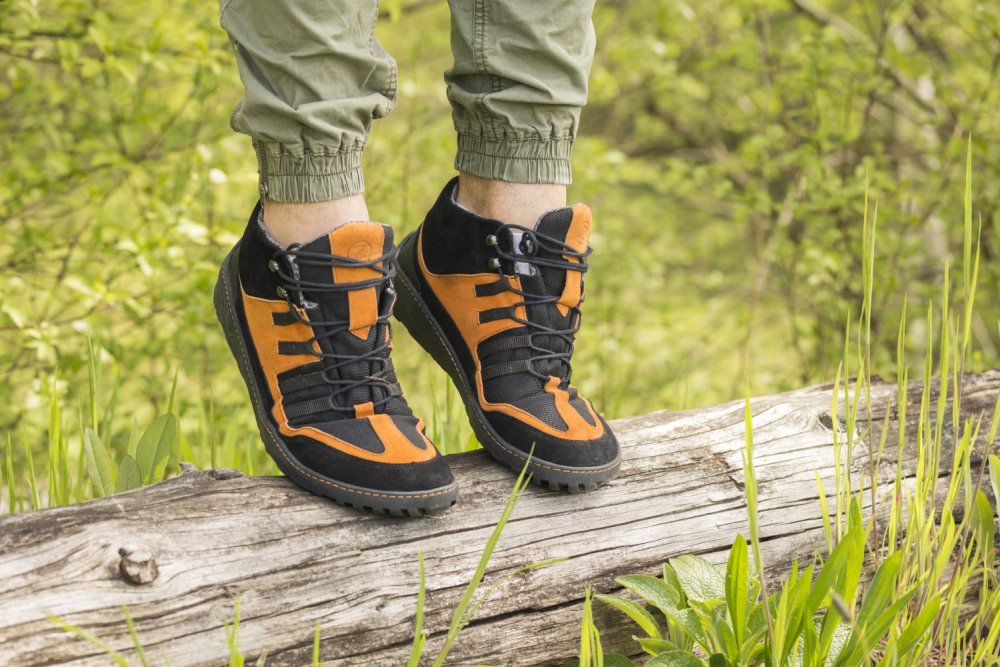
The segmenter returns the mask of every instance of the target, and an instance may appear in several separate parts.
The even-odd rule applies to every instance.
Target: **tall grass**
[[[617,582],[643,601],[616,596],[596,596],[632,618],[643,633],[635,636],[641,649],[654,656],[646,666],[754,665],[781,666],[1000,665],[1000,579],[995,546],[995,512],[982,488],[988,483],[1000,490],[1000,458],[990,455],[1000,422],[1000,395],[986,427],[982,415],[960,415],[980,259],[979,230],[973,226],[971,141],[966,158],[961,283],[953,301],[950,264],[945,263],[940,306],[927,308],[927,332],[938,327],[937,342],[926,343],[914,452],[906,451],[909,372],[903,359],[907,336],[905,302],[897,331],[896,404],[899,414],[894,477],[889,485],[878,482],[885,464],[891,407],[883,415],[873,414],[871,336],[877,208],[864,199],[862,302],[857,322],[849,319],[845,329],[843,355],[835,380],[831,407],[835,472],[832,516],[823,482],[816,473],[826,555],[814,554],[803,568],[795,561],[789,573],[769,593],[760,552],[750,402],[746,400],[745,490],[754,568],[747,569],[747,541],[737,535],[724,572],[699,558],[689,556],[668,560],[662,577],[621,576]],[[580,651],[580,667],[598,664],[591,649]],[[589,609],[585,608],[582,635],[594,635]],[[854,457],[861,450],[866,458],[859,466]],[[661,630],[655,612],[659,612],[667,624]],[[872,574],[869,584],[862,585],[865,572]]]

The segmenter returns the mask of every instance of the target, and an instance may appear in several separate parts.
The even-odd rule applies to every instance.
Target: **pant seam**
[[[490,142],[497,143],[505,142],[510,143],[543,143],[564,141],[575,142],[575,136],[571,134],[544,137],[538,134],[532,136],[526,135],[501,135],[497,137],[491,137],[471,131],[465,131],[457,130],[456,134],[460,136],[464,136],[477,139],[482,139]]]

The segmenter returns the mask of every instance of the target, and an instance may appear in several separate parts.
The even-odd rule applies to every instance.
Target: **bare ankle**
[[[267,199],[263,200],[264,218],[264,225],[274,240],[284,247],[297,243],[306,243],[348,222],[369,221],[369,214],[363,193],[327,201],[303,203],[299,202],[278,202]]]
[[[483,178],[462,172],[459,177],[459,184],[456,200],[459,205],[478,215],[530,228],[534,228],[542,215],[552,210],[566,206],[567,198],[567,189],[566,185],[550,184],[521,184]]]

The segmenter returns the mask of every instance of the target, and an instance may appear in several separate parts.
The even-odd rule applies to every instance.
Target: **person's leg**
[[[534,481],[572,491],[588,490],[616,476],[620,463],[618,442],[600,415],[572,384],[571,356],[580,322],[592,216],[586,206],[565,207],[570,171],[570,152],[587,91],[586,82],[594,47],[590,13],[593,3],[570,0],[454,1],[452,39],[456,65],[446,74],[458,137],[457,178],[447,185],[419,228],[400,244],[397,317],[453,378],[466,405],[476,437],[498,460],[519,471],[526,463]]]
[[[460,173],[457,202],[483,216],[532,227],[543,213],[566,205],[566,186],[571,180],[570,156],[582,106],[586,103],[588,77],[596,43],[591,19],[593,0],[498,1],[492,0],[451,1],[453,66],[445,75],[459,143],[455,164]]]
[[[287,477],[309,490],[349,505],[386,513],[418,515],[447,508],[457,500],[457,485],[448,467],[405,402],[391,362],[390,318],[396,297],[392,286],[394,246],[392,228],[368,220],[360,160],[372,119],[389,113],[395,94],[395,65],[373,37],[377,3],[333,0],[224,0],[221,23],[232,39],[247,95],[232,113],[233,128],[251,135],[259,162],[261,203],[251,213],[245,232],[224,262],[215,290],[215,310],[247,386],[266,449]]]
[[[275,240],[284,245],[307,242],[343,223],[370,219],[365,202],[361,157],[373,118],[385,117],[394,106],[396,91],[396,65],[374,37],[377,2],[337,2],[330,0],[298,0],[294,2],[267,0],[222,0],[221,24],[232,40],[246,97],[234,108],[230,121],[234,129],[251,136],[258,160],[265,225]]]

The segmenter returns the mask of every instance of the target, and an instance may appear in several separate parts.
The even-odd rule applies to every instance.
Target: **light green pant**
[[[396,63],[373,36],[378,9],[376,0],[221,0],[221,22],[234,46],[246,97],[232,110],[231,127],[252,137],[259,162],[261,194],[275,201],[321,201],[364,192],[361,156],[373,119],[387,116],[395,104],[397,84]],[[595,0],[451,0],[451,44],[455,65],[444,74],[458,140],[455,168],[480,177],[526,183],[570,183],[570,153],[587,93],[587,82],[595,44],[591,15]]]

